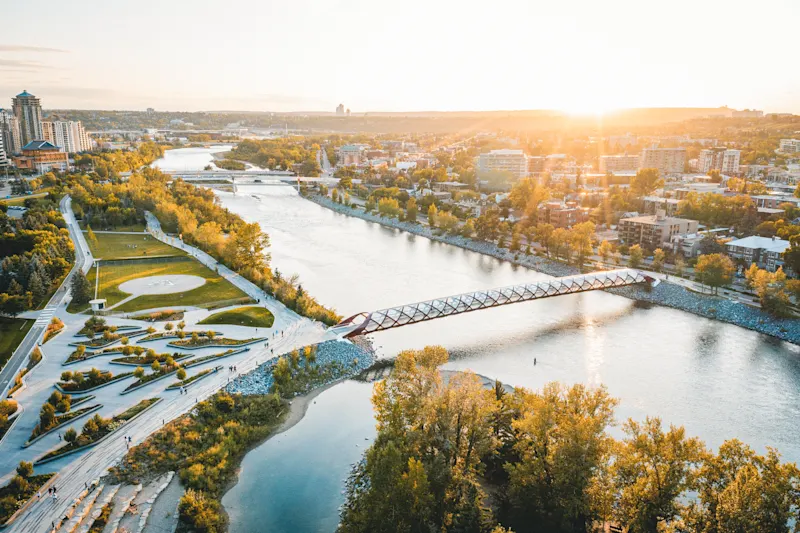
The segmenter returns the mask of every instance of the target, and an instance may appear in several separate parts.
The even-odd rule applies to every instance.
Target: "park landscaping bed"
[[[128,301],[113,310],[123,312],[132,312],[178,305],[187,306],[202,306],[216,301],[246,297],[242,291],[220,276],[197,261],[187,258],[187,260],[163,262],[126,261],[121,264],[100,264],[98,292],[99,297],[107,300],[107,306],[111,307],[131,295],[118,289],[120,284],[138,278],[153,276],[186,275],[200,276],[206,280],[205,284],[192,290],[179,293],[142,295]],[[97,269],[92,269],[88,276],[89,283],[94,286],[97,273]]]
[[[261,327],[270,328],[274,323],[274,316],[267,308],[252,306],[229,310],[213,314],[200,321],[199,324],[233,325],[237,325],[249,327]]]
[[[16,401],[12,400],[0,400],[0,442],[14,423],[14,418],[11,417],[18,411],[18,405]]]
[[[178,365],[171,367],[163,367],[161,371],[155,372],[141,376],[138,380],[124,389],[121,394],[127,394],[156,381],[158,381],[176,373],[179,367]]]
[[[227,357],[241,353],[250,350],[247,348],[243,348],[239,349],[231,349],[217,354],[213,354],[197,358],[190,361],[182,366],[187,369],[204,363],[212,360],[219,359]]]
[[[49,473],[47,474],[35,475],[25,478],[26,483],[23,491],[14,486],[13,480],[5,486],[0,488],[0,526],[5,526],[24,505],[52,478],[57,474],[55,473]]]
[[[22,388],[23,384],[22,378],[34,368],[42,359],[42,353],[38,346],[32,351],[25,368],[21,369],[14,380],[14,384],[10,390],[9,389],[8,397],[12,397],[16,392]]]
[[[221,348],[232,346],[244,346],[265,340],[265,338],[253,338],[240,340],[221,337],[216,337],[211,339],[206,336],[195,339],[190,338],[168,343],[167,346],[175,348],[182,348],[191,350],[210,347]]]
[[[44,334],[42,344],[46,343],[60,333],[65,327],[63,322],[57,317],[53,317],[51,321],[48,325]]]
[[[110,372],[102,372],[96,369],[92,369],[84,378],[76,381],[74,378],[56,383],[56,388],[63,393],[79,393],[88,392],[131,376],[134,373],[128,372],[114,375]],[[62,378],[66,374],[74,375],[79,374],[83,375],[82,371],[73,373],[64,372]]]
[[[165,390],[172,390],[187,386],[200,380],[218,371],[218,367],[213,369],[204,370],[184,380],[180,380],[168,386]]]
[[[36,461],[35,464],[42,464],[96,445],[159,401],[161,398],[149,398],[142,401],[120,414],[109,419],[104,419],[97,414],[85,424],[82,432],[74,441],[48,453]]]
[[[96,242],[86,238],[94,258],[107,260],[124,259],[150,257],[183,256],[185,252],[156,239],[147,233],[137,234],[113,233],[95,233]]]
[[[109,355],[120,354],[122,353],[122,347],[116,347],[114,348],[107,348],[97,351],[85,352],[81,354],[76,350],[71,353],[62,365],[68,365],[88,360],[97,357]]]
[[[150,366],[155,360],[162,364],[165,362],[168,357],[172,357],[175,362],[191,357],[192,357],[192,354],[180,353],[177,352],[173,353],[163,353],[152,356],[146,354],[141,356],[134,356],[112,359],[111,363],[123,365],[142,366]]]
[[[37,424],[31,434],[24,446],[26,447],[32,444],[41,437],[43,437],[64,425],[101,408],[102,404],[95,404],[76,410],[71,410],[68,412],[55,417],[56,423],[55,425],[42,432],[39,431],[39,425]]]
[[[119,333],[109,333],[99,337],[85,341],[80,341],[69,343],[70,346],[83,346],[89,349],[95,350],[101,348],[103,348],[120,341],[121,339],[126,338],[130,339],[145,335],[148,333],[144,330]]]
[[[174,338],[180,338],[179,333],[182,329],[177,331],[167,331],[152,333],[143,338],[138,340],[137,343],[140,344],[144,342],[149,342],[163,339]],[[208,336],[206,331],[183,331],[184,337],[190,337],[196,333],[200,337]],[[215,332],[215,335],[222,335],[218,332]]]

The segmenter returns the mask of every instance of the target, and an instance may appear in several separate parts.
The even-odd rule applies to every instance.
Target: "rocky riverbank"
[[[776,318],[757,308],[752,307],[720,297],[700,294],[668,282],[663,282],[651,290],[640,286],[632,286],[607,290],[608,292],[634,300],[675,308],[701,316],[726,322],[778,338],[791,343],[800,345],[800,320]],[[493,243],[457,236],[436,234],[429,227],[382,217],[376,214],[366,213],[358,208],[352,208],[333,202],[330,198],[318,196],[305,197],[310,201],[345,215],[352,216],[434,240],[507,261],[556,277],[572,275],[581,273],[576,267],[538,256],[529,256],[523,253],[514,253]]]
[[[332,340],[317,345],[316,361],[315,365],[321,367],[328,367],[345,368],[347,372],[338,375],[326,383],[317,384],[317,387],[324,387],[332,382],[354,376],[359,374],[372,365],[375,359],[375,353],[367,339],[359,339],[354,342],[347,340]],[[274,358],[246,374],[231,381],[226,387],[226,392],[247,395],[269,393],[273,383],[272,371],[278,359]]]

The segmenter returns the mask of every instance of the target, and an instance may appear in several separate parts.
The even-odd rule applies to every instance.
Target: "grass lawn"
[[[140,235],[128,234],[95,233],[97,244],[88,243],[92,253],[95,258],[110,260],[115,259],[122,259],[148,257],[185,255],[183,251],[161,242],[149,235],[144,233]]]
[[[181,293],[153,295],[142,295],[113,310],[127,312],[138,311],[147,309],[180,305],[202,306],[215,301],[241,298],[246,296],[242,291],[214,272],[195,260],[160,263],[150,263],[132,262],[128,264],[100,266],[99,298],[106,298],[109,307],[130,296],[117,288],[123,282],[143,277],[161,275],[180,274],[200,276],[206,279],[206,283],[201,287]],[[89,283],[94,286],[97,269],[92,269],[88,277]]]
[[[221,325],[225,324],[232,325],[240,325],[250,327],[272,327],[274,320],[274,315],[268,310],[261,307],[244,307],[240,308],[221,312],[214,314],[199,322],[199,324],[214,324]]]
[[[4,366],[15,350],[24,338],[30,328],[32,327],[34,320],[13,319],[2,317],[0,319],[0,367]]]

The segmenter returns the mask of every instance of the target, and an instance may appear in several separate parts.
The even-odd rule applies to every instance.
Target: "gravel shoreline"
[[[707,318],[723,321],[795,344],[800,346],[800,320],[776,318],[758,309],[720,297],[699,294],[681,286],[666,282],[662,282],[651,290],[638,286],[607,289],[607,292],[634,300],[675,308]],[[355,217],[433,240],[462,248],[516,264],[551,276],[558,277],[579,274],[579,269],[543,257],[526,255],[499,248],[493,243],[457,236],[434,234],[429,227],[382,217],[336,203],[329,198],[316,195],[304,197],[321,206],[342,214]]]
[[[324,342],[317,345],[316,366],[324,366],[336,363],[347,369],[346,374],[335,378],[325,383],[318,384],[314,389],[324,388],[334,382],[358,375],[373,364],[376,356],[368,339],[358,339],[353,342],[346,340],[333,340]],[[248,373],[234,379],[224,388],[228,393],[248,395],[269,393],[273,383],[272,370],[277,362],[278,356],[258,366]]]

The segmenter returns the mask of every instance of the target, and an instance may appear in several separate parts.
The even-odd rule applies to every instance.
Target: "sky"
[[[554,109],[580,114],[630,107],[729,107],[800,113],[800,69],[795,62],[800,0],[671,0],[665,3],[637,0],[405,0],[399,3],[380,0],[141,0],[135,2],[102,0],[36,1],[2,0],[0,7],[0,107],[9,107],[11,98],[24,89],[40,97],[45,108],[112,109],[293,111],[331,111],[341,102],[355,113],[374,111],[424,111]]]

